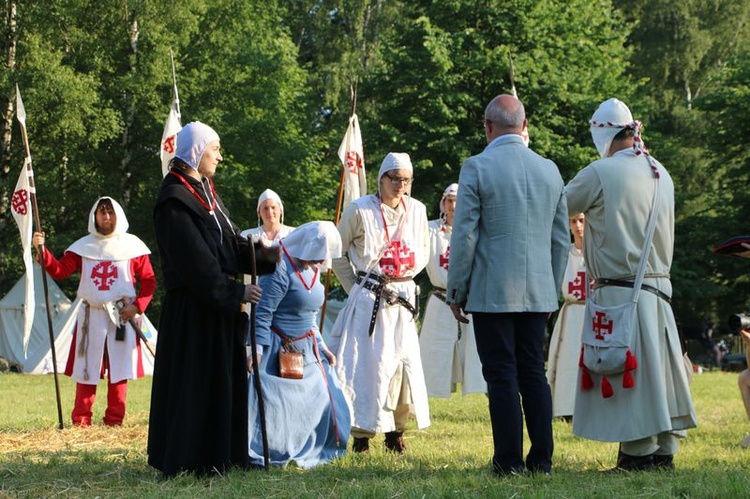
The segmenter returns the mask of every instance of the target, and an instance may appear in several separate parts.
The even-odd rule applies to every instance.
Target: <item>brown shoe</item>
[[[394,432],[386,432],[384,445],[385,443],[386,450],[400,454],[403,454],[406,448],[404,442],[403,436],[403,432],[392,431]]]
[[[355,453],[369,453],[369,438],[365,437],[354,437],[352,447],[352,451]]]

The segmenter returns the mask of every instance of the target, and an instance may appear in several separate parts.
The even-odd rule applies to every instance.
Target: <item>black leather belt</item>
[[[450,305],[447,303],[446,290],[447,289],[438,287],[434,287],[431,293],[440,300],[447,305]],[[462,331],[460,322],[456,320],[457,328],[457,340],[461,341],[462,335]]]
[[[397,304],[402,306],[410,312],[415,320],[418,318],[418,311],[409,301],[384,287],[391,282],[407,282],[412,280],[412,278],[394,278],[378,274],[368,273],[358,271],[356,282],[366,289],[372,291],[375,295],[371,319],[367,335],[372,336],[377,317],[377,313],[380,307],[380,301],[384,291],[388,292],[385,298],[387,304],[392,305]]]
[[[607,286],[623,287],[632,289],[634,286],[634,282],[607,278],[597,278],[594,282],[594,287],[597,288]],[[654,294],[660,298],[671,304],[671,297],[658,289],[648,284],[642,283],[641,288],[643,290]]]

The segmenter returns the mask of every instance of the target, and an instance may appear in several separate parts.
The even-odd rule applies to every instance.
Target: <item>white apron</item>
[[[428,396],[434,397],[449,398],[456,387],[457,382],[462,384],[462,394],[487,392],[486,382],[483,377],[472,323],[463,324],[456,321],[449,306],[437,294],[432,294],[427,303],[420,334],[420,347]],[[447,280],[448,264],[452,228],[439,220],[429,221],[430,241],[430,257],[426,269],[433,286],[443,289],[436,291],[444,297]]]

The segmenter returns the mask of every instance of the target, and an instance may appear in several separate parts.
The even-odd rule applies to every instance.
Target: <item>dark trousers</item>
[[[488,385],[489,406],[494,446],[493,466],[499,474],[524,471],[523,448],[523,417],[524,415],[531,445],[524,467],[533,472],[549,472],[551,468],[553,449],[551,392],[545,375],[543,351],[547,313],[472,313],[478,353],[482,364],[483,375]]]

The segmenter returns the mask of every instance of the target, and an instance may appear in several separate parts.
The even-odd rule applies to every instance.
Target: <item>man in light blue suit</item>
[[[472,313],[474,321],[476,340],[484,378],[487,382],[494,446],[493,469],[499,475],[528,471],[546,473],[551,471],[553,447],[551,397],[545,374],[543,348],[545,340],[545,325],[550,313],[558,308],[558,295],[567,263],[569,243],[568,216],[563,181],[556,165],[527,148],[521,136],[527,125],[523,104],[510,94],[494,97],[485,110],[485,132],[488,144],[483,152],[466,160],[461,169],[451,245],[447,290],[447,298],[457,320],[468,321],[462,313]],[[523,456],[523,419],[524,415],[532,446],[524,462]]]

